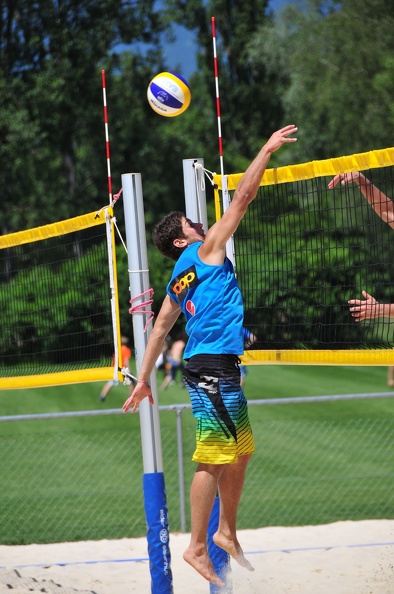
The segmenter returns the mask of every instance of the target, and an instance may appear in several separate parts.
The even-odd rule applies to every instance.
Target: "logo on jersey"
[[[172,293],[176,296],[179,302],[182,302],[186,296],[189,289],[199,283],[198,279],[195,266],[193,264],[191,267],[182,272],[176,277],[173,280],[170,284],[170,289]]]
[[[195,307],[194,303],[190,300],[189,299],[186,303],[186,309],[193,317],[195,314]]]

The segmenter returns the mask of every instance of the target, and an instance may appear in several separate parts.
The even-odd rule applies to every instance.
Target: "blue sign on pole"
[[[159,472],[155,473],[144,474],[143,479],[143,486],[147,527],[148,554],[150,562],[151,581],[151,590],[152,594],[173,594],[171,563],[171,558],[169,544],[168,514],[165,489],[164,474]]]

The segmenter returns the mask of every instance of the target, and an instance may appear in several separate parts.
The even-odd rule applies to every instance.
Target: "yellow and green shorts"
[[[207,464],[223,464],[236,463],[241,455],[251,454],[254,450],[254,441],[248,415],[247,402],[240,384],[239,358],[235,355],[195,355],[189,359],[183,375],[184,382],[189,392],[192,405],[192,412],[197,421],[196,436],[196,449],[192,458],[195,462]]]

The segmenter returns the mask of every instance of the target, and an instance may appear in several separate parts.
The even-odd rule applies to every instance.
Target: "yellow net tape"
[[[373,350],[362,349],[358,350],[315,350],[311,351],[303,350],[266,350],[246,351],[241,358],[242,363],[249,365],[273,364],[306,365],[338,365],[361,366],[387,366],[394,365],[394,350],[386,349]]]
[[[337,174],[389,166],[394,165],[394,147],[335,158],[318,161],[313,161],[301,164],[285,166],[277,168],[267,169],[264,174],[260,186],[266,186],[275,184],[292,182],[326,176],[333,176]],[[228,190],[234,190],[237,186],[243,174],[243,173],[228,175]],[[222,189],[222,175],[214,173],[213,180],[218,189]]]
[[[17,389],[28,389],[38,387],[47,387],[61,385],[112,380],[114,375],[114,371],[113,367],[102,367],[104,368],[78,370],[25,376],[0,378],[0,389],[4,390]],[[123,376],[119,373],[118,377],[119,381],[123,381]]]
[[[43,226],[2,236],[0,236],[0,249],[5,249],[32,242],[43,240],[78,231],[105,223],[106,211],[109,216],[113,216],[112,208],[108,208],[99,212],[95,212],[83,215],[66,220],[57,222]]]

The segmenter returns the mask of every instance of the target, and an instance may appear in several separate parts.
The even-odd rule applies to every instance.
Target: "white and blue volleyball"
[[[166,117],[173,117],[182,114],[189,106],[191,99],[191,93],[190,88],[186,80],[178,74],[169,72],[164,72],[155,76],[151,81],[148,87],[147,96],[149,104],[154,111],[159,114]]]

